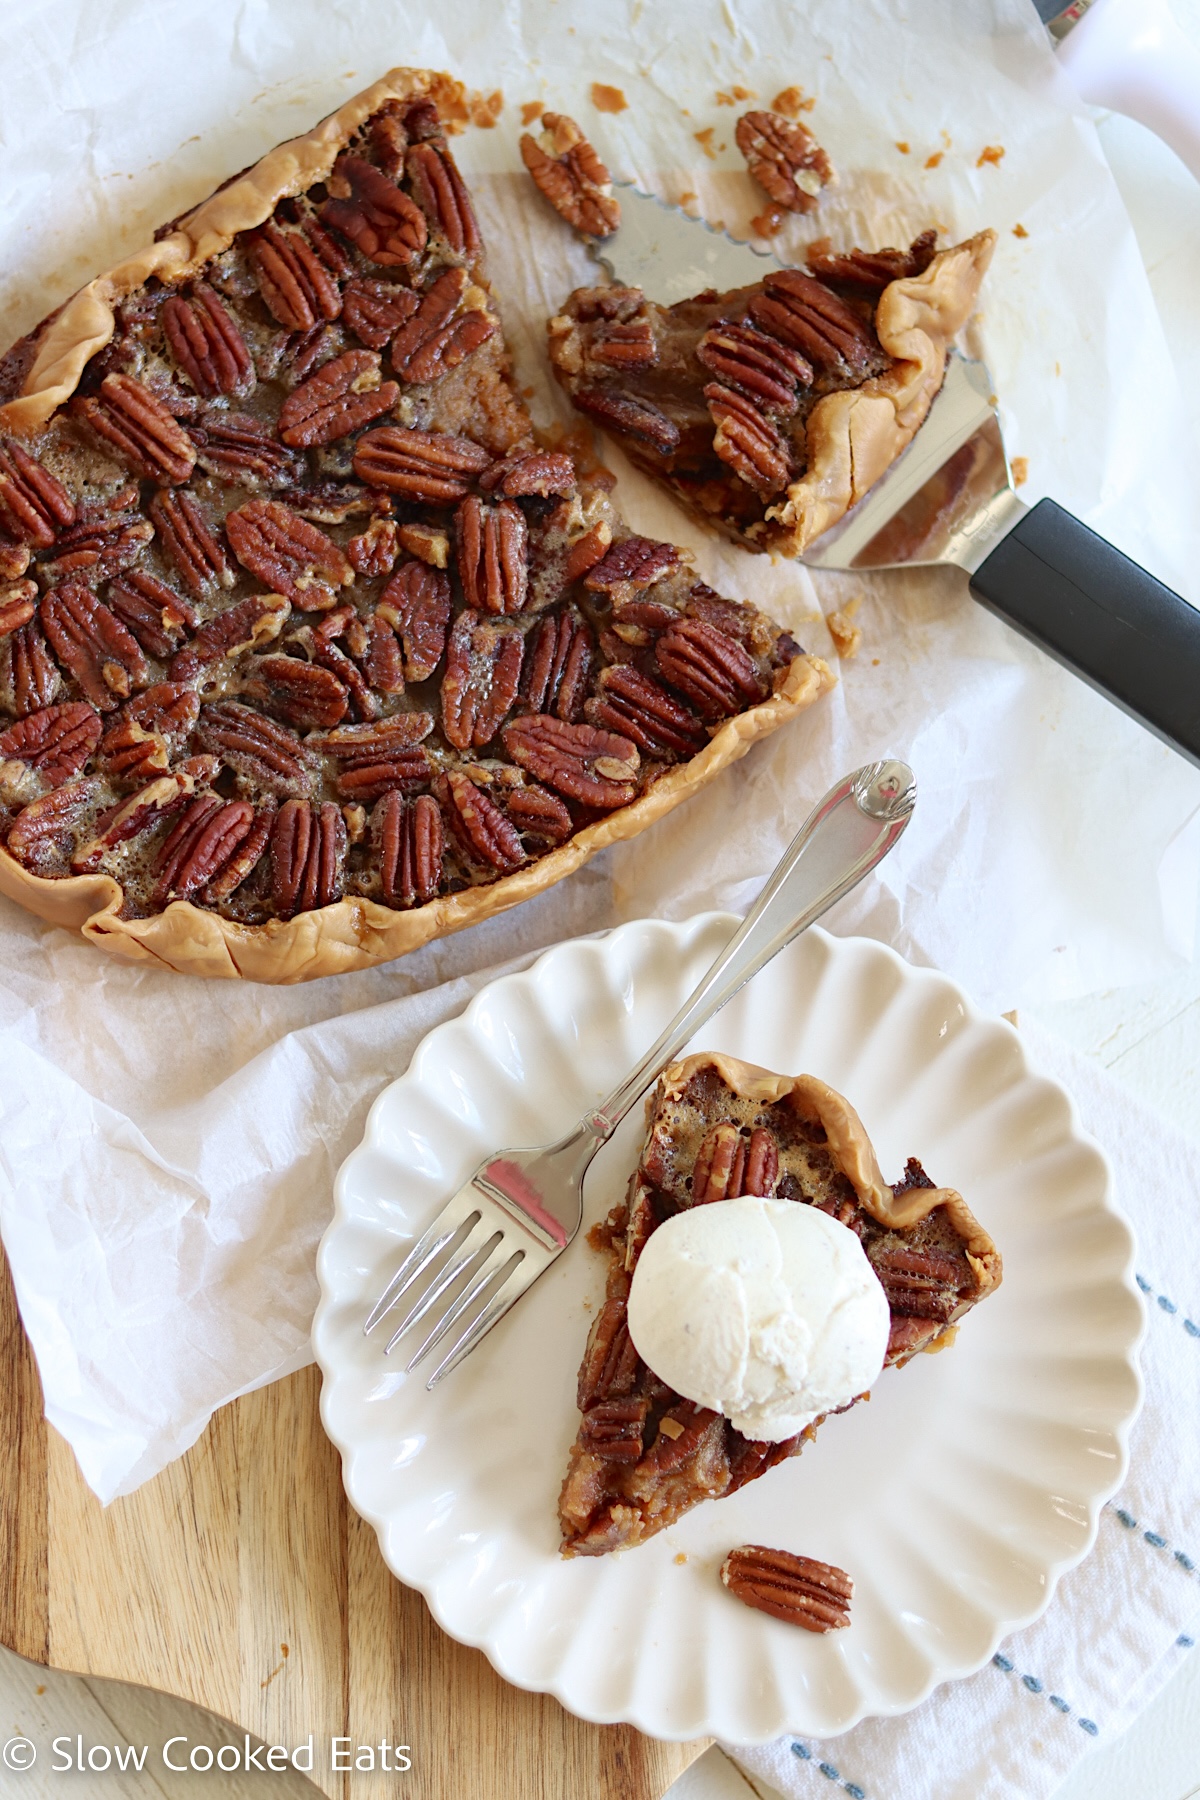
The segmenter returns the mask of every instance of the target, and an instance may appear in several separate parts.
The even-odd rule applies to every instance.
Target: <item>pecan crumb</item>
[[[594,81],[591,87],[591,101],[597,112],[619,113],[627,109],[629,104],[622,90],[616,87]]]
[[[799,86],[790,86],[778,93],[771,103],[771,109],[793,119],[801,112],[811,112],[816,104],[815,97],[806,97],[803,88]]]
[[[1012,227],[1012,235],[1020,239],[1026,239],[1030,235],[1027,229],[1019,222]]]
[[[976,167],[981,168],[987,165],[998,166],[1006,153],[1005,147],[997,145],[988,145],[983,148],[976,162]]]
[[[533,101],[521,104],[521,122],[523,126],[527,127],[540,117],[545,108],[541,101]]]
[[[895,144],[896,149],[902,154],[907,155],[910,153],[910,145],[907,141],[901,140],[897,140]]]
[[[769,205],[759,214],[752,217],[749,222],[755,234],[762,237],[770,237],[776,235],[782,227],[784,219],[783,210],[775,205]]]
[[[715,128],[710,126],[692,134],[706,155],[709,159],[715,160],[716,154],[713,144],[715,133]]]
[[[926,160],[924,164],[924,169],[931,170],[937,168],[943,159],[944,152],[939,151],[931,154]]]
[[[1010,465],[1014,487],[1018,487],[1024,484],[1028,478],[1029,463],[1028,458],[1021,456],[1013,456]]]

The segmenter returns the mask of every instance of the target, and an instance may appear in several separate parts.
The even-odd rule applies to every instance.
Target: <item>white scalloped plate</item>
[[[939,1682],[981,1667],[1004,1633],[1041,1613],[1059,1576],[1091,1547],[1099,1508],[1124,1477],[1126,1437],[1141,1398],[1136,1353],[1144,1312],[1130,1277],[1133,1235],[1111,1201],[1109,1168],[1058,1085],[1029,1071],[1017,1032],[978,1013],[943,975],[911,967],[878,942],[807,932],[719,1015],[693,1047],[721,1049],[785,1073],[818,1073],[858,1107],[890,1179],[916,1154],[937,1182],[959,1188],[1003,1251],[1004,1285],[966,1320],[952,1349],[882,1375],[871,1401],[827,1422],[814,1445],[729,1499],[704,1504],[652,1541],[627,1553],[565,1561],[558,1556],[557,1496],[577,1422],[574,1386],[592,1311],[603,1292],[603,1262],[580,1237],[470,1360],[431,1395],[387,1361],[361,1322],[407,1246],[489,1150],[554,1139],[605,1094],[665,1024],[737,923],[727,914],[675,924],[645,921],[548,951],[530,970],[497,981],[422,1043],[407,1073],[383,1092],[337,1182],[335,1217],[321,1245],[314,1344],[324,1377],[322,1412],[354,1507],[375,1527],[388,1566],[423,1594],[444,1630],[484,1651],[503,1676],[597,1722],[629,1721],[654,1737],[758,1742],[788,1731],[825,1735],[915,1705]],[[717,1580],[724,1553],[745,1541],[795,1550],[847,1568],[857,1583],[851,1628],[822,1638],[743,1608]],[[638,1108],[595,1161],[586,1187],[585,1228],[622,1197],[643,1128]]]

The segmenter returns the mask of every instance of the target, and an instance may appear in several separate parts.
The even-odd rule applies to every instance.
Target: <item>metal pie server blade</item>
[[[861,571],[950,563],[968,572],[972,595],[1184,755],[1200,765],[1200,612],[1049,498],[1027,508],[1014,493],[990,379],[983,364],[951,352],[942,388],[911,444],[851,512],[805,549],[801,561],[818,568]],[[612,279],[641,289],[666,306],[711,288],[722,292],[756,283],[787,264],[628,184],[617,183],[622,207],[621,228],[592,249]]]

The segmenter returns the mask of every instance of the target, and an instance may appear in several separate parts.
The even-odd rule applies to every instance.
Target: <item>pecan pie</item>
[[[917,1352],[940,1349],[952,1339],[957,1321],[1001,1280],[1000,1255],[957,1191],[935,1187],[915,1158],[895,1186],[886,1185],[862,1123],[848,1102],[816,1077],[781,1077],[724,1055],[701,1053],[668,1067],[647,1102],[647,1136],[627,1199],[591,1237],[610,1258],[606,1300],[594,1322],[579,1373],[578,1400],[581,1418],[559,1504],[563,1554],[598,1554],[638,1543],[669,1525],[700,1501],[732,1493],[804,1447],[822,1419],[782,1442],[756,1442],[740,1434],[723,1415],[680,1397],[642,1362],[629,1336],[626,1307],[633,1271],[649,1237],[664,1220],[692,1206],[754,1194],[817,1207],[856,1233],[887,1298],[891,1319],[885,1366],[903,1365]]]
[[[614,436],[638,466],[663,483],[703,524],[755,550],[796,555],[843,516],[889,468],[922,423],[943,379],[947,346],[970,317],[996,236],[987,230],[954,247],[936,252],[934,232],[924,233],[905,251],[831,253],[826,239],[810,248],[809,271],[779,268],[752,286],[722,294],[709,290],[671,306],[659,306],[639,289],[617,286],[577,289],[549,324],[549,351],[556,374],[578,410]]]
[[[0,362],[0,892],[118,952],[204,975],[292,981],[376,963],[542,891],[598,849],[645,827],[830,686],[829,671],[753,607],[721,598],[697,580],[684,551],[630,533],[601,483],[583,478],[566,452],[540,446],[513,383],[474,208],[440,125],[436,97],[450,78],[399,69],[229,185],[72,299]]]

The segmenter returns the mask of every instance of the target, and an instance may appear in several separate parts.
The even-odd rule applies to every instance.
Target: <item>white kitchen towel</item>
[[[1031,1062],[1070,1092],[1084,1125],[1104,1147],[1114,1167],[1117,1198],[1137,1234],[1137,1278],[1150,1317],[1141,1353],[1146,1399],[1132,1433],[1129,1474],[1118,1495],[1102,1510],[1096,1544],[1084,1561],[1062,1579],[1049,1608],[1038,1621],[1005,1640],[989,1663],[974,1676],[945,1684],[903,1717],[866,1721],[833,1740],[788,1736],[768,1746],[723,1748],[790,1800],[832,1800],[839,1792],[855,1800],[1044,1800],[1095,1744],[1119,1734],[1148,1703],[1200,1638],[1200,1189],[1200,1147],[1141,1104],[1102,1069],[1031,1023],[1021,1028]]]
[[[872,757],[899,752],[915,766],[922,794],[911,830],[878,874],[830,916],[833,929],[879,936],[914,961],[939,965],[983,1004],[1000,1007],[1163,975],[1192,952],[1200,774],[971,601],[957,570],[828,578],[712,541],[624,463],[618,495],[636,529],[691,545],[703,579],[769,609],[810,648],[835,660],[823,614],[856,600],[864,645],[825,700],[640,839],[616,848],[539,900],[390,967],[282,991],[203,982],[117,961],[0,903],[0,1225],[53,1421],[102,1499],[132,1490],[192,1444],[215,1407],[305,1360],[316,1288],[312,1265],[339,1163],[357,1142],[370,1103],[427,1032],[512,959],[631,918],[745,909],[810,807],[839,776]],[[815,226],[793,219],[776,244],[794,258],[818,228],[842,242],[901,243],[935,220],[949,238],[994,225],[998,247],[970,342],[989,358],[1012,450],[1028,461],[1027,496],[1049,492],[1185,592],[1195,591],[1199,473],[1135,239],[1089,121],[1061,76],[1028,0],[920,0],[863,9],[830,0],[690,0],[685,13],[639,0],[404,0],[7,0],[0,240],[0,337],[26,331],[77,284],[396,62],[445,67],[505,101],[498,125],[455,140],[476,193],[518,372],[541,426],[566,423],[569,413],[545,370],[544,319],[596,267],[529,184],[518,153],[520,104],[534,100],[574,113],[618,173],[743,232],[762,204],[733,141],[732,89],[769,101],[783,86],[803,84],[810,122],[839,168]],[[592,82],[621,89],[625,111],[597,112]]]

